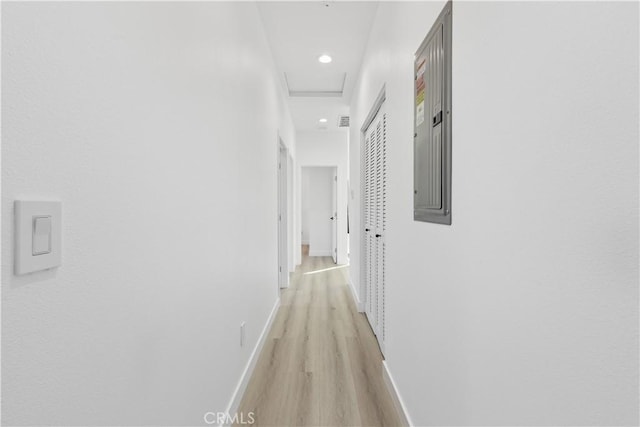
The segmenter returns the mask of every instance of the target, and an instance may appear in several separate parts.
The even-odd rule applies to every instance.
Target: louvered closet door
[[[385,328],[385,247],[386,213],[386,118],[383,105],[365,133],[365,143],[364,164],[365,168],[364,179],[365,253],[366,310],[367,317],[378,339],[381,348],[384,352]]]
[[[365,215],[365,235],[366,291],[366,315],[373,329],[376,334],[376,316],[377,306],[375,303],[375,284],[377,280],[376,269],[376,237],[375,222],[376,218],[375,179],[376,170],[375,165],[375,153],[376,141],[375,126],[373,123],[367,133],[365,151],[365,204],[366,208]]]
[[[380,120],[379,174],[378,197],[379,214],[378,217],[378,231],[380,238],[376,239],[377,243],[377,257],[378,261],[377,280],[377,317],[378,315],[377,336],[383,354],[385,349],[384,345],[386,332],[385,327],[385,297],[386,281],[385,272],[385,258],[386,216],[386,180],[387,176],[386,151],[386,114],[382,110]]]
[[[365,296],[365,312],[371,324],[371,289],[372,273],[371,269],[372,263],[371,255],[372,253],[371,246],[373,242],[372,239],[371,213],[372,209],[371,190],[371,175],[372,171],[371,164],[371,155],[372,137],[371,133],[368,129],[365,135],[364,160],[364,224],[365,228],[364,233],[364,262],[365,266],[364,273],[366,295]]]

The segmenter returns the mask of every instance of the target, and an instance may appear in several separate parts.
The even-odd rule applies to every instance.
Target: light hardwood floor
[[[281,293],[281,304],[239,408],[239,412],[254,412],[255,425],[290,426],[397,426],[401,423],[382,377],[382,357],[375,338],[364,315],[357,312],[347,283],[345,266],[336,266],[330,257],[309,257],[304,254],[302,265],[295,272],[290,287]]]

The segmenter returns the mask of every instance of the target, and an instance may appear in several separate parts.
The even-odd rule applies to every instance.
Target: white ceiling
[[[343,98],[317,97],[308,98],[290,97],[289,104],[294,124],[297,130],[309,131],[310,130],[330,130],[343,129],[347,132],[348,128],[337,128],[338,116],[343,115],[349,115],[349,102]],[[327,118],[327,123],[323,125],[319,123],[319,118]]]
[[[378,2],[348,1],[316,1],[259,2],[258,6],[285,93],[289,93],[290,88],[293,95],[308,92],[327,92],[326,96],[289,96],[288,99],[296,130],[336,130],[339,115],[348,115],[350,99],[357,76],[366,44],[377,8]],[[323,54],[329,54],[334,60],[328,64],[321,64],[317,58]],[[329,121],[324,125],[319,123],[319,118],[325,118]],[[342,92],[337,94],[330,92]]]

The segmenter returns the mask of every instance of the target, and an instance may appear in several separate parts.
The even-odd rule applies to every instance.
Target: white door
[[[333,171],[332,196],[332,214],[331,218],[332,222],[332,254],[333,260],[337,265],[337,256],[338,228],[337,223],[338,217],[337,208],[338,210],[337,195],[338,190],[337,185],[337,170],[335,167]]]
[[[365,134],[365,157],[364,204],[364,219],[365,231],[364,236],[365,244],[364,263],[365,261],[366,304],[365,313],[375,333],[375,315],[373,303],[374,298],[373,289],[374,291],[376,277],[373,273],[374,259],[375,230],[373,224],[375,220],[374,210],[373,185],[375,181],[373,163],[374,162],[372,148],[375,142],[375,137],[374,133],[371,129],[376,127],[373,123]]]
[[[365,312],[380,345],[380,347],[384,352],[385,328],[385,255],[386,204],[386,115],[383,103],[364,133],[364,181],[363,185],[364,203],[364,259],[365,269],[366,299]]]

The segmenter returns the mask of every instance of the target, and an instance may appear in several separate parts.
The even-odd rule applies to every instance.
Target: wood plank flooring
[[[364,315],[358,312],[351,297],[346,278],[346,266],[336,266],[330,257],[309,257],[304,254],[302,264],[295,272],[290,287],[281,293],[281,305],[269,333],[238,411],[254,413],[256,426],[400,426],[401,422],[382,378],[382,357],[375,338]]]

